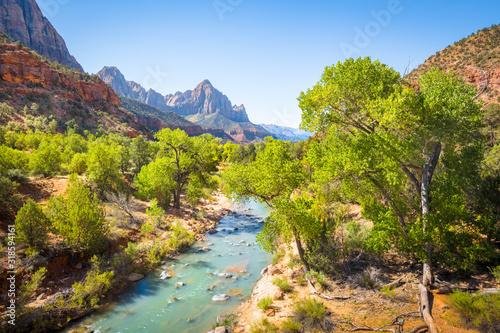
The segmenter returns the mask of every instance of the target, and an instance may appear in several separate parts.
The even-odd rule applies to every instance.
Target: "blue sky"
[[[145,0],[141,1],[79,0],[36,0],[42,10],[65,40],[70,51],[88,73],[96,73],[104,66],[117,66],[125,77],[164,94],[191,89],[207,78],[235,104],[245,104],[251,121],[257,123],[271,123],[298,128],[301,112],[297,105],[297,95],[316,84],[325,67],[351,57],[368,56],[383,62],[403,73],[408,64],[413,68],[438,51],[482,28],[500,23],[500,4],[499,0],[468,1],[386,0],[334,1],[312,0],[308,1],[218,0],[195,0],[173,1]]]

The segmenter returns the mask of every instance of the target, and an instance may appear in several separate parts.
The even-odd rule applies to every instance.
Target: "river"
[[[250,202],[241,207],[234,213],[223,218],[217,228],[218,233],[207,236],[206,242],[196,244],[187,252],[178,256],[176,260],[169,261],[158,270],[151,273],[144,279],[135,283],[131,289],[119,296],[115,303],[67,327],[63,332],[74,330],[86,332],[97,331],[102,333],[129,332],[166,332],[175,333],[179,332],[194,333],[206,332],[212,329],[217,316],[230,313],[249,296],[254,285],[259,278],[261,270],[271,262],[271,256],[263,251],[255,242],[255,237],[262,227],[262,221],[268,214],[264,206],[255,202]],[[232,297],[224,302],[213,302],[212,297],[217,294],[228,294]],[[160,273],[166,269],[172,277],[166,280],[159,280]],[[233,274],[232,278],[218,277],[219,272]],[[211,248],[209,252],[198,252],[203,247]],[[177,282],[184,282],[185,286],[178,286]]]

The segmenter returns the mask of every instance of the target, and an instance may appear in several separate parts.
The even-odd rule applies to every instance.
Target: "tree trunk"
[[[441,143],[439,142],[434,145],[434,151],[432,156],[426,156],[426,162],[422,170],[421,193],[421,207],[423,223],[424,238],[428,230],[429,201],[429,186],[431,182],[434,171],[438,163],[441,150]],[[425,243],[426,258],[423,264],[423,285],[427,287],[433,284],[432,263],[432,253],[433,249],[431,243],[427,242]]]
[[[305,257],[305,252],[302,246],[300,238],[297,231],[295,227],[292,227],[292,230],[296,244],[299,254],[299,256],[304,266],[306,273],[309,272],[310,268],[308,263]]]

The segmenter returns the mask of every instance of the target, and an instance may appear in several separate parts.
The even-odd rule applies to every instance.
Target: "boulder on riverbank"
[[[136,273],[130,273],[128,277],[128,281],[132,282],[136,282],[143,279],[145,275]]]

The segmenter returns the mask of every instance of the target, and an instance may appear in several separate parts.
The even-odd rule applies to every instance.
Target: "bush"
[[[278,251],[274,253],[272,260],[272,264],[275,265],[284,257],[285,253],[282,251],[278,250]]]
[[[270,296],[266,297],[265,297],[261,299],[260,299],[257,305],[259,309],[264,310],[264,311],[270,308],[273,302],[273,298]]]
[[[324,289],[328,287],[328,279],[324,273],[322,272],[317,272],[313,270],[310,270],[306,275],[307,278],[312,279],[310,278],[315,278],[317,283]]]
[[[283,322],[282,325],[282,329],[284,333],[300,333],[302,329],[302,327],[301,323],[296,320],[292,319],[293,318],[289,318]]]
[[[40,206],[30,199],[28,200],[18,213],[16,217],[15,223],[18,236],[21,241],[26,242],[31,249],[39,250],[45,248],[47,241],[47,232],[51,225],[50,221],[43,212]]]
[[[362,226],[358,221],[351,221],[345,225],[345,231],[344,238],[345,236],[344,245],[344,249],[349,255],[355,252],[364,250],[364,245],[367,239],[370,232],[370,229]]]
[[[190,247],[194,242],[194,233],[190,232],[186,229],[179,223],[178,223],[173,226],[171,230],[169,239],[167,240],[167,244],[172,252],[180,252]]]
[[[497,280],[499,283],[500,281],[500,266],[496,266],[498,267],[493,267],[489,268],[490,271]]]
[[[278,333],[279,331],[277,327],[273,324],[266,318],[263,318],[260,322],[256,323],[255,323],[251,326],[250,331],[252,333]]]
[[[81,307],[81,308],[88,309],[96,308],[99,301],[110,288],[114,272],[110,271],[102,272],[102,268],[99,267],[98,260],[95,255],[92,259],[93,268],[87,273],[84,283],[77,282],[73,285],[74,293],[71,298],[72,303]]]
[[[76,250],[82,252],[98,252],[104,247],[107,237],[108,229],[105,223],[105,211],[104,206],[97,196],[98,195],[92,193],[90,189],[85,186],[81,180],[72,175],[70,178],[70,185],[67,191],[67,197],[65,198],[59,195],[51,197],[48,203],[48,212],[59,232],[65,238],[65,242]]]
[[[273,284],[274,284],[280,288],[284,291],[286,292],[291,291],[292,288],[291,287],[287,279],[285,278],[275,278],[273,282]]]
[[[308,298],[308,299],[298,302],[295,314],[296,315],[295,320],[300,323],[301,323],[302,327],[306,329],[306,331],[317,330],[322,330],[328,332],[334,331],[335,327],[334,323],[327,317],[328,311],[325,305],[313,298]]]
[[[450,297],[450,305],[457,310],[464,321],[466,325],[478,328],[480,332],[500,332],[500,294],[487,294],[471,295],[466,292],[455,291]]]
[[[392,300],[396,295],[396,290],[391,288],[390,286],[383,286],[380,290],[380,292],[386,296],[387,298],[391,298]]]
[[[21,293],[19,297],[19,303],[22,305],[28,303],[31,298],[32,295],[43,281],[45,277],[47,270],[44,266],[32,275],[28,283],[24,284],[21,288]]]

